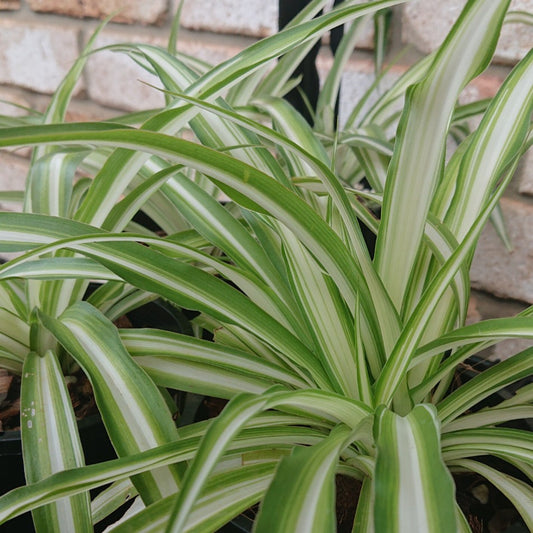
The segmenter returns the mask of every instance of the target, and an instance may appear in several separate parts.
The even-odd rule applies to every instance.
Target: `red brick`
[[[20,0],[0,0],[0,10],[16,10],[20,9]]]
[[[18,117],[26,115],[27,113],[24,108],[32,107],[29,101],[25,97],[20,90],[15,90],[4,87],[0,87],[0,115],[6,115],[12,117]]]
[[[83,18],[83,17],[102,18],[107,16],[113,13],[118,12],[112,21],[127,23],[139,22],[145,24],[158,24],[163,22],[167,14],[167,0],[152,0],[148,2],[141,0],[86,0],[82,1],[62,0],[27,0],[32,10],[40,12],[49,12]]]
[[[505,78],[501,75],[485,72],[470,82],[463,91],[460,97],[461,103],[468,103],[482,99],[494,97],[498,91]]]
[[[471,295],[468,306],[466,320],[467,325],[479,322],[482,318],[478,307],[478,303],[477,298],[473,295]]]

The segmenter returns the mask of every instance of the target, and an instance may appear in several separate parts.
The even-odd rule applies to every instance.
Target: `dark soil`
[[[95,402],[92,388],[88,379],[81,371],[67,378],[67,385],[77,421],[81,420],[98,412]],[[20,376],[7,374],[9,381],[9,385],[6,389],[6,395],[4,400],[0,404],[0,432],[20,429]]]
[[[362,485],[361,481],[345,475],[337,475],[335,480],[336,482],[336,504],[337,526],[337,533],[352,533],[354,519]]]
[[[474,473],[467,473],[453,476],[456,486],[456,499],[470,526],[473,533],[527,533],[528,531],[519,514],[514,508],[509,500],[497,489],[480,476]],[[351,533],[362,483],[357,480],[344,475],[336,475],[336,493],[337,533]]]

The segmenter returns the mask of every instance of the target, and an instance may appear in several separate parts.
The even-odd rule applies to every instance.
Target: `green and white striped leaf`
[[[473,344],[491,342],[498,342],[502,340],[513,338],[529,338],[533,337],[533,317],[530,316],[490,319],[486,320],[460,328],[450,332],[436,340],[423,346],[418,350],[412,362],[412,366],[425,359],[448,350],[453,350]],[[484,347],[488,346],[484,343]]]
[[[123,234],[101,234],[97,237],[82,237],[79,242],[135,242],[142,241],[165,254],[190,263],[195,263],[198,268],[215,271],[238,286],[250,299],[253,303],[259,306],[300,338],[307,340],[307,334],[295,315],[297,311],[293,311],[295,304],[290,301],[292,310],[270,289],[270,285],[258,279],[255,275],[234,267],[223,261],[181,243],[183,239],[187,243],[188,234],[182,239],[180,234],[161,239],[154,237],[135,236]],[[47,250],[42,248],[10,264],[0,276],[4,279],[20,276],[35,279],[91,278],[101,280],[119,280],[122,279],[93,260],[65,257],[50,259],[42,259],[38,261],[26,261],[33,256],[61,249],[66,242],[58,243],[47,246]],[[76,234],[82,234],[85,226],[87,232],[99,230],[70,221],[58,221],[56,227],[65,229],[70,225]],[[292,298],[283,281],[277,292]],[[139,302],[150,297],[144,297],[139,293]],[[54,231],[56,236],[60,236],[60,232]],[[32,238],[26,233],[25,239]],[[38,265],[43,265],[42,271]]]
[[[113,207],[102,226],[103,228],[113,230],[117,228],[123,228],[133,217],[136,213],[148,203],[150,199],[169,179],[173,175],[177,173],[182,169],[181,165],[176,165],[161,169],[155,173],[132,191]]]
[[[445,221],[460,241],[471,226],[503,172],[521,150],[531,126],[531,112],[533,108],[533,49],[518,64],[506,80],[484,115],[481,124],[475,133],[461,162],[461,171],[458,176],[454,199]]]
[[[68,470],[48,477],[42,481],[13,490],[0,498],[0,524],[25,512],[54,501],[60,498],[87,491],[113,482],[131,477],[138,477],[139,474],[174,463],[188,460],[192,458],[198,445],[199,437],[186,439],[139,454],[126,457],[73,470]]]
[[[320,91],[316,108],[315,129],[325,133],[332,134],[337,126],[334,122],[334,111],[337,104],[337,99],[339,94],[343,70],[351,56],[358,40],[370,20],[370,17],[365,17],[356,20],[344,28],[344,34],[335,53],[332,67],[331,67]],[[379,13],[374,16],[379,18]]]
[[[120,281],[119,277],[100,265],[98,262],[90,259],[78,257],[51,257],[20,263],[12,268],[10,268],[9,275],[12,279],[18,277],[28,279],[46,280],[69,279],[94,279],[101,280]]]
[[[353,337],[354,333],[350,315],[336,288],[323,273],[317,263],[307,251],[288,231],[283,236],[283,242],[286,260],[294,290],[304,310],[304,315],[309,324],[309,330],[321,351],[323,364],[331,376],[331,381],[337,385],[336,390],[350,398],[359,399],[355,345]]]
[[[296,44],[315,40],[322,33],[353,18],[366,15],[379,9],[400,3],[405,0],[383,0],[380,1],[353,6],[326,15],[302,25],[285,30],[254,44],[232,58],[213,68],[188,87],[187,93],[193,96],[200,96],[206,98],[214,98],[244,77],[249,76],[269,62],[292,49]],[[145,154],[118,150],[108,161],[95,180],[78,215],[79,219],[94,224],[100,224],[108,209],[117,201],[148,157]],[[147,121],[142,127],[148,130],[161,131],[174,135],[192,118],[197,114],[195,109],[186,108],[178,112],[178,117],[162,113]],[[111,174],[116,179],[110,180]]]
[[[279,273],[272,264],[268,256],[246,229],[225,209],[216,200],[185,176],[176,176],[168,188],[172,190],[175,206],[196,230],[214,245],[221,249],[241,268],[246,269],[260,277],[263,281],[275,291],[289,309],[291,317],[297,314],[295,307],[285,282]]]
[[[181,489],[177,497],[167,532],[181,531],[191,511],[192,505],[200,493],[210,473],[231,442],[247,422],[262,412],[277,408],[289,412],[295,408],[317,415],[321,415],[320,410],[327,416],[346,423],[351,429],[355,429],[371,412],[361,402],[349,401],[344,397],[313,390],[286,392],[275,386],[272,390],[255,397],[244,393],[233,398],[220,415],[214,419],[205,435],[195,457],[188,470]],[[338,420],[339,416],[348,420]]]
[[[155,330],[126,330],[121,331],[121,338],[126,348],[140,366],[147,372],[157,385],[192,392],[224,398],[230,398],[241,392],[261,393],[278,383],[282,383],[292,387],[305,388],[306,383],[288,370],[259,359],[244,352],[183,335]]]
[[[0,308],[0,345],[3,352],[10,353],[17,359],[23,359],[29,350],[30,342],[30,326],[16,314],[9,310],[9,304],[4,307]]]
[[[457,389],[438,404],[439,417],[443,425],[445,425],[464,413],[471,407],[492,394],[523,378],[531,376],[531,361],[533,354],[533,347],[521,352],[510,358],[497,364],[481,373]]]
[[[187,471],[181,489],[176,498],[166,529],[168,533],[176,533],[183,531],[193,507],[203,488],[209,475],[235,435],[249,419],[259,412],[266,410],[269,394],[255,397],[245,393],[234,398],[220,415],[214,419],[203,439],[192,462]]]
[[[450,174],[445,174],[443,183],[447,182],[455,188],[456,195],[450,207],[446,222],[460,242],[471,228],[476,215],[488,201],[491,193],[503,171],[510,172],[507,168],[513,168],[527,141],[531,110],[533,109],[533,54],[528,54],[513,71],[489,107],[478,129],[457,151],[458,158],[453,158],[448,167]],[[447,316],[454,304],[447,295],[438,304],[438,308],[429,326],[426,338],[430,339],[432,330],[439,334],[444,322],[441,317]],[[449,202],[449,191],[445,188],[443,195],[439,200],[441,207]],[[462,203],[469,195],[473,198],[471,202]],[[462,190],[457,194],[456,182],[460,184]],[[476,182],[470,190],[468,183],[472,180]],[[502,130],[509,134],[502,134]],[[485,154],[490,153],[490,157]]]
[[[384,407],[378,409],[374,428],[377,450],[374,483],[374,520],[376,533],[386,533],[422,531],[426,532],[455,533],[456,529],[453,480],[442,459],[440,449],[440,426],[434,407],[430,405],[418,405],[405,417],[400,417]]]
[[[489,4],[469,1],[444,43],[438,50],[433,63],[423,80],[409,89],[386,182],[381,222],[376,245],[376,263],[380,274],[398,311],[402,308],[406,290],[422,239],[425,222],[433,195],[440,180],[444,161],[447,128],[459,93],[466,83],[482,71],[490,61],[509,0],[497,0]]]
[[[266,462],[257,464],[245,465],[233,470],[225,470],[215,475],[208,481],[203,494],[195,504],[188,521],[182,531],[190,533],[208,533],[216,530],[224,525],[232,518],[254,505],[264,493],[273,475],[276,463]],[[117,533],[128,533],[132,531],[140,533],[153,533],[162,531],[169,518],[173,503],[173,497],[168,497],[152,505],[112,530]]]
[[[354,523],[352,531],[356,531],[362,533],[374,533],[375,530],[374,525],[374,514],[373,509],[374,503],[373,499],[374,491],[372,478],[368,476],[364,478],[358,502],[354,519]]]
[[[89,151],[70,146],[65,150],[52,145],[37,145],[32,153],[32,159],[26,185],[24,210],[28,212],[43,213],[55,216],[67,216],[70,211],[74,177],[77,168]],[[83,282],[78,282],[72,280],[28,281],[28,295],[31,307],[37,306],[53,316],[57,316],[71,302],[82,295],[85,289]],[[59,123],[64,121],[69,103],[97,38],[109,19],[105,19],[97,28],[53,95],[47,109],[42,118],[44,124]],[[42,335],[40,350],[55,348],[46,335]],[[58,254],[63,257],[66,253],[62,251]]]
[[[468,267],[477,238],[504,187],[493,189],[503,173],[504,186],[519,156],[531,142],[532,56],[520,63],[493,102],[456,110],[455,99],[463,84],[488,63],[508,0],[471,0],[441,50],[416,65],[361,119],[362,98],[349,121],[361,127],[331,140],[300,128],[289,112],[275,108],[282,134],[245,117],[256,116],[252,97],[279,97],[298,60],[328,29],[401,2],[389,0],[356,5],[350,0],[330,13],[311,20],[326,0],[313,0],[296,25],[258,43],[217,67],[144,45],[121,46],[140,66],[158,74],[167,91],[168,108],[117,118],[118,124],[36,126],[23,129],[0,128],[0,145],[33,144],[52,156],[43,158],[41,164],[88,155],[80,165],[96,178],[74,187],[66,215],[116,231],[136,227],[127,221],[139,207],[170,233],[196,228],[162,240],[154,236],[107,234],[96,228],[59,219],[0,216],[0,249],[34,250],[0,269],[0,295],[11,318],[26,322],[43,286],[44,321],[77,348],[75,331],[88,329],[91,341],[83,360],[92,350],[106,353],[94,375],[109,405],[117,405],[113,383],[141,373],[164,404],[159,392],[137,363],[142,364],[158,383],[234,397],[239,390],[261,393],[258,397],[237,397],[211,432],[204,423],[180,431],[181,438],[138,454],[133,449],[116,462],[63,472],[0,498],[0,521],[24,509],[56,501],[115,480],[150,476],[194,457],[198,448],[203,459],[193,461],[176,509],[172,510],[173,497],[154,492],[153,504],[132,519],[150,521],[151,511],[194,532],[218,528],[233,513],[224,474],[234,468],[236,485],[246,479],[241,464],[251,457],[277,460],[298,445],[310,446],[302,454],[320,458],[310,471],[329,479],[337,460],[329,433],[341,422],[357,433],[354,444],[343,451],[343,468],[365,479],[356,519],[356,531],[386,531],[381,509],[405,495],[424,502],[414,510],[443,519],[433,507],[435,500],[457,519],[457,531],[469,530],[463,516],[453,504],[444,459],[465,468],[470,455],[495,454],[531,476],[529,439],[488,426],[529,414],[532,392],[526,387],[500,406],[465,415],[476,403],[499,388],[531,373],[527,352],[442,399],[455,365],[500,338],[529,336],[528,321],[482,324],[478,330],[461,328],[468,295]],[[60,310],[83,294],[83,284],[67,281],[69,269],[79,269],[78,275],[112,279],[90,299],[111,317],[159,294],[173,302],[205,313],[202,322],[217,330],[213,344],[146,331],[119,338],[116,331],[107,340],[94,322],[82,323],[66,312],[66,324],[56,319]],[[341,182],[355,183],[365,170],[375,184],[385,188],[384,221],[380,230]],[[0,342],[15,349],[0,351],[0,362],[21,366],[27,351],[23,328],[9,332],[13,319],[0,328]],[[380,234],[376,270],[358,234],[358,216]],[[390,131],[397,119],[392,106],[413,82],[395,146],[373,132]],[[376,472],[369,426],[376,399],[408,417],[403,418],[382,407]],[[394,475],[402,472],[403,460],[424,473],[399,492]],[[448,134],[464,140],[444,172],[443,143]],[[466,138],[465,118],[486,111],[479,132]],[[261,498],[269,478],[254,486],[252,473],[248,496],[245,487],[238,498]],[[332,504],[325,485],[306,485],[305,494]],[[221,207],[213,197],[220,188],[243,207]],[[345,394],[352,378],[364,404],[330,392],[337,389]],[[193,146],[176,138],[189,125],[203,146]],[[296,243],[283,256],[280,236],[286,233]],[[430,392],[439,410],[411,405],[428,398]],[[232,105],[247,106],[235,112],[219,97],[229,90]],[[269,61],[285,56],[260,83]],[[209,501],[204,499],[214,478],[221,482]],[[285,167],[306,175],[289,183]],[[382,466],[385,451],[396,461],[391,469]],[[378,500],[379,478],[386,481],[385,497]],[[398,428],[411,439],[388,439]],[[386,184],[384,171],[393,148],[393,160]],[[520,500],[518,486],[500,481]],[[294,515],[304,516],[306,501],[303,497]],[[294,484],[291,458],[284,474]],[[109,379],[96,372],[111,364]],[[30,278],[58,275],[52,283]],[[332,313],[320,315],[321,299]],[[352,150],[366,150],[358,163]],[[456,350],[448,359],[440,361],[447,349]],[[403,223],[415,214],[412,229]],[[416,436],[422,445],[407,448]],[[278,382],[284,390],[265,390]],[[268,151],[273,148],[280,154],[275,161]],[[110,341],[107,352],[97,343]],[[106,357],[117,349],[118,359]],[[237,290],[215,276],[229,280]]]
[[[510,318],[494,319],[479,322],[451,332],[420,348],[417,352],[412,362],[413,366],[420,362],[431,358],[448,350],[455,350],[441,364],[428,373],[427,377],[418,383],[412,390],[412,396],[415,402],[423,397],[440,382],[453,373],[458,365],[471,356],[489,347],[502,340],[513,338],[527,338],[533,335],[531,317],[523,315]]]
[[[268,96],[285,94],[294,86],[289,78],[293,75],[294,71],[315,44],[317,40],[310,40],[312,41],[300,43],[281,57],[275,66],[264,78],[256,91],[258,95],[266,95]],[[283,30],[287,31],[303,23],[307,23],[320,14],[320,10],[328,3],[324,0],[310,0],[286,26]]]
[[[444,435],[442,441],[442,452],[446,462],[481,455],[493,455],[511,462],[521,462],[525,464],[533,465],[533,435],[529,431],[506,428],[480,428],[482,429],[462,430]]]
[[[262,503],[254,528],[255,533],[281,533],[289,531],[303,531],[311,533],[332,533],[336,531],[335,498],[335,476],[337,464],[343,448],[347,446],[349,437],[353,431],[349,428],[340,426],[319,444],[311,447],[296,447],[289,457],[282,459]]]
[[[91,512],[93,524],[96,524],[116,510],[122,505],[139,494],[129,479],[125,479],[114,483],[109,487],[98,494],[91,502]]]
[[[457,272],[469,258],[483,227],[513,175],[516,166],[513,166],[509,171],[463,240],[432,280],[409,321],[405,326],[395,347],[375,385],[376,403],[383,403],[390,402],[394,393],[402,382],[403,373],[419,345],[433,314],[448,286],[453,280]],[[411,399],[403,395],[401,399],[407,407]]]
[[[137,244],[129,242],[102,244],[94,244],[100,235],[80,239],[84,244],[76,246],[69,244],[70,248],[93,257],[97,256],[102,263],[125,280],[150,292],[156,293],[184,307],[204,311],[226,322],[239,324],[254,333],[279,350],[280,354],[290,363],[299,365],[302,374],[311,372],[313,379],[328,390],[330,386],[320,363],[309,349],[280,324],[248,299],[241,293],[222,281],[194,267],[178,261]],[[51,236],[65,235],[66,226],[71,226],[74,233],[83,235],[86,225],[61,219],[43,218],[36,215],[19,215],[16,228],[12,223],[6,224],[10,231],[1,232],[0,240],[28,240],[32,243],[42,241],[42,232],[49,231],[47,240],[51,241]],[[31,230],[29,225],[26,232],[21,225],[22,218],[42,223],[40,228]],[[0,228],[5,220],[14,214],[0,213]],[[122,240],[121,235],[108,238],[112,240]],[[104,234],[102,241],[108,239]]]
[[[122,344],[115,328],[102,314],[85,302],[80,302],[72,306],[57,319],[41,316],[43,323],[72,355],[88,375],[94,390],[95,398],[110,438],[119,456],[128,455],[174,441],[178,438],[178,433],[167,406],[156,387],[146,374],[134,363]],[[145,502],[153,502],[164,496],[176,493],[180,482],[179,471],[175,466],[157,470],[132,480]]]
[[[64,216],[68,213],[74,171],[85,154],[81,154],[75,151],[59,152],[51,146],[39,146],[32,152],[32,163],[26,184],[25,203],[25,210],[29,212],[36,212]],[[97,38],[107,23],[108,18],[100,24],[87,43],[83,51],[71,67],[59,86],[53,94],[47,109],[42,118],[45,124],[56,123],[64,121],[70,100]]]
[[[145,292],[132,287],[133,286],[119,282],[107,282],[100,286],[88,296],[87,301],[102,312],[109,320],[114,321],[130,311],[155,300],[157,295]]]
[[[21,430],[25,477],[30,485],[60,471],[84,466],[83,451],[69,394],[57,358],[53,352],[49,351],[42,355],[31,352],[25,358],[21,388]],[[33,511],[34,524],[37,532],[54,531],[68,533],[92,531],[88,492],[83,492],[76,495],[60,499],[55,502]]]
[[[194,457],[201,437],[205,432],[208,422],[201,422],[188,427],[181,428],[181,438],[177,441],[133,455],[118,459],[54,474],[42,481],[16,489],[0,498],[0,524],[22,513],[64,497],[79,493],[156,469],[179,462],[188,461]],[[238,463],[248,460],[258,459],[257,449],[258,445],[275,451],[279,449],[281,453],[287,453],[296,444],[314,445],[322,439],[323,432],[311,431],[307,428],[270,428],[267,424],[265,429],[244,429],[241,435],[231,443],[230,450],[237,450],[239,454],[244,453],[244,457],[238,456]],[[230,466],[235,466],[235,456],[228,459]],[[265,450],[259,450],[259,459],[264,458]],[[221,467],[227,464],[223,459]]]
[[[447,424],[442,429],[443,433],[467,429],[472,429],[506,423],[515,420],[521,420],[529,418],[533,418],[533,408],[530,404],[501,407],[499,403],[498,406],[483,409],[474,413],[462,416]]]

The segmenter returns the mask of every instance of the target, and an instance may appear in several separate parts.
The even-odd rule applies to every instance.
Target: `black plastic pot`
[[[182,311],[160,300],[155,300],[128,314],[128,318],[135,328],[150,327],[183,333],[190,333],[189,317]],[[20,431],[7,431],[0,434],[0,496],[15,488],[25,485],[25,481],[22,454],[21,436]],[[117,458],[115,452],[99,415],[93,415],[78,422],[78,426],[85,457],[86,464],[93,464]],[[8,522],[0,527],[1,533],[32,533],[35,529],[29,512]],[[100,532],[120,518],[121,512],[112,515],[95,526],[95,533]],[[183,401],[183,395],[178,394],[179,401]],[[95,286],[88,291],[94,290]]]
[[[22,455],[22,448],[20,431],[7,431],[0,435],[0,494],[4,494],[15,488],[25,484]],[[85,456],[86,464],[93,464],[115,458],[116,455],[105,430],[103,423],[98,415],[94,415],[78,422],[80,436]],[[1,533],[32,533],[34,529],[31,514],[28,512],[8,522],[0,527]]]

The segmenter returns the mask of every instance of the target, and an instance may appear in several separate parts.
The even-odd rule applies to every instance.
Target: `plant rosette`
[[[532,417],[533,386],[526,384],[498,403],[474,410],[487,397],[533,374],[532,348],[490,367],[452,391],[449,386],[459,365],[501,339],[533,337],[532,308],[516,316],[464,326],[469,297],[469,268],[480,232],[493,213],[521,157],[532,143],[533,51],[524,56],[492,99],[467,106],[456,105],[461,89],[489,65],[510,1],[470,0],[438,50],[413,66],[367,110],[359,101],[343,127],[333,135],[330,121],[342,68],[350,56],[361,21],[402,1],[346,2],[316,18],[326,1],[315,0],[284,30],[255,44],[215,67],[178,53],[172,39],[167,50],[141,43],[113,46],[159,77],[168,100],[165,109],[121,117],[112,122],[9,125],[0,130],[0,147],[36,146],[23,213],[0,213],[0,251],[23,252],[0,269],[4,315],[23,331],[26,344],[0,353],[2,363],[22,366],[22,409],[38,404],[30,431],[22,432],[27,485],[0,497],[0,523],[31,509],[37,530],[90,531],[97,518],[123,503],[126,495],[139,494],[114,531],[214,532],[246,509],[259,504],[254,532],[334,532],[336,527],[335,480],[339,474],[361,485],[351,530],[384,533],[473,531],[457,489],[468,475],[498,489],[529,529],[533,529],[533,434],[507,423]],[[62,384],[64,364],[79,365],[92,384],[98,409],[119,459],[84,467]],[[348,25],[320,97],[314,129],[282,99],[299,60],[331,27]],[[195,312],[194,337],[150,328],[120,329],[112,325],[118,311],[154,296]],[[169,388],[230,400],[217,417],[176,428],[163,391]],[[102,287],[86,301],[61,297],[91,279],[103,280]],[[165,231],[161,237],[130,222],[141,209]],[[374,257],[368,250],[360,225],[377,234]],[[96,503],[89,503],[88,490],[108,485]],[[448,137],[460,140],[454,155],[445,159]],[[89,174],[91,179],[71,180],[73,166]],[[466,130],[465,120],[479,117],[475,130]],[[57,210],[46,199],[67,199]],[[357,187],[364,176],[372,191]],[[527,13],[512,18],[530,24]]]

